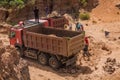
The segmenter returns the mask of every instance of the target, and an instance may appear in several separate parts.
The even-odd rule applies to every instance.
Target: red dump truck
[[[19,51],[21,56],[26,56],[37,60],[43,65],[49,65],[53,68],[58,68],[62,66],[60,65],[65,65],[67,66],[75,63],[76,61],[76,55],[83,49],[84,45],[84,40],[85,32],[83,31],[79,32],[66,30],[55,28],[48,27],[44,27],[44,24],[42,23],[38,23],[40,24],[34,24],[26,25],[23,27],[12,27],[10,30],[10,44],[15,46],[18,50]]]

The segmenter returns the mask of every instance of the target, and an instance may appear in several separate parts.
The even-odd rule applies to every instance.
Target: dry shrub
[[[79,17],[80,17],[81,20],[89,20],[90,19],[90,15],[87,13],[80,13]]]

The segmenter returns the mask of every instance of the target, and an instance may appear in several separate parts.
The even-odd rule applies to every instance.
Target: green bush
[[[34,4],[35,2],[35,0],[0,0],[0,7],[3,7],[8,9],[11,8],[16,9],[16,8],[20,9],[24,7],[25,7],[26,4]]]
[[[90,19],[90,15],[87,13],[80,13],[79,17],[80,17],[81,20],[89,20]]]
[[[87,0],[81,0],[81,2],[84,8],[85,7],[87,6]]]
[[[88,3],[87,0],[78,0],[80,4],[84,7],[86,7]]]
[[[24,1],[22,0],[1,0],[0,2],[0,6],[7,8],[20,8],[24,7]]]

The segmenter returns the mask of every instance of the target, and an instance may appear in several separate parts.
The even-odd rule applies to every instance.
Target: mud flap
[[[67,60],[66,62],[66,66],[67,66],[71,65],[76,64],[77,58],[77,56],[76,56],[72,57],[72,58]]]

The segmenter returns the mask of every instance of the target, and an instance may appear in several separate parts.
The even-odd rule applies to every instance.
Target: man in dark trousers
[[[54,0],[50,0],[49,11],[50,15],[52,13],[54,5]]]
[[[49,9],[47,5],[45,9],[46,14],[46,18],[49,13]]]
[[[35,18],[35,22],[38,22],[39,24],[39,10],[35,5],[34,14]]]
[[[91,55],[88,50],[89,42],[88,41],[88,37],[85,37],[84,41],[85,39],[85,45],[83,50],[84,52],[83,51],[83,56],[89,58],[87,60],[89,61],[91,59],[88,57],[92,56]]]

